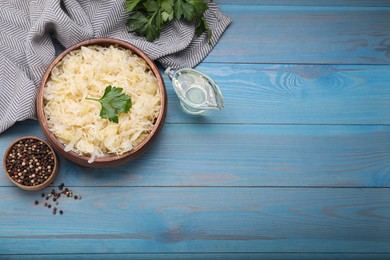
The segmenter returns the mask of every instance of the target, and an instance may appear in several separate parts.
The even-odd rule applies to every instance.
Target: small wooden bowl
[[[37,107],[37,114],[40,125],[45,136],[59,154],[79,165],[92,168],[109,168],[118,166],[130,161],[134,160],[143,154],[150,146],[157,137],[163,126],[167,111],[167,96],[164,81],[158,68],[152,60],[142,51],[129,43],[115,39],[102,38],[98,39],[93,39],[81,42],[67,49],[58,56],[49,66],[40,83],[37,95],[36,105]],[[95,45],[106,46],[115,45],[126,49],[130,49],[133,53],[144,59],[151,69],[157,79],[161,95],[161,105],[160,112],[155,123],[154,127],[147,137],[138,145],[128,152],[121,155],[101,158],[96,158],[94,162],[88,164],[89,157],[80,155],[73,151],[65,151],[65,145],[60,142],[48,128],[47,122],[43,110],[43,90],[51,74],[51,71],[62,58],[72,51],[80,48],[83,46],[88,46],[90,45]]]
[[[33,136],[25,136],[14,141],[7,149],[4,155],[3,161],[3,165],[5,173],[10,181],[17,186],[25,190],[29,190],[32,191],[36,190],[40,190],[48,186],[53,182],[57,175],[58,171],[58,161],[55,153],[51,146],[45,141],[37,137]],[[21,184],[14,180],[9,174],[6,161],[7,161],[9,153],[10,153],[15,144],[16,144],[20,141],[25,140],[27,139],[33,139],[42,142],[47,145],[47,146],[50,150],[51,151],[49,152],[53,154],[54,162],[54,168],[51,175],[50,176],[47,180],[40,184],[33,186],[29,186]]]

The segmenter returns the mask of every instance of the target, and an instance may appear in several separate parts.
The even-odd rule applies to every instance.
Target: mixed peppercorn
[[[28,186],[36,186],[46,182],[55,171],[55,154],[47,144],[39,139],[29,138],[20,139],[20,140],[16,142],[8,149],[8,153],[5,155],[4,160],[6,171],[12,180],[21,185]],[[56,216],[57,210],[61,216],[65,211],[57,209],[60,197],[74,198],[76,200],[80,200],[81,196],[73,194],[73,191],[65,187],[64,183],[61,183],[58,187],[58,192],[54,188],[48,193],[41,193],[41,196],[44,200],[44,206],[52,210],[52,214]],[[39,201],[35,199],[34,204],[39,206]]]
[[[72,197],[76,200],[79,199],[79,201],[82,197],[78,195],[73,195],[73,191],[67,188],[64,188],[64,184],[62,182],[58,187],[58,192],[54,189],[51,190],[50,193],[42,193],[41,196],[44,200],[44,207],[51,209],[53,204],[52,214],[55,215],[57,214],[57,207],[55,207],[59,205],[59,199],[62,197],[68,197],[68,198]],[[38,205],[39,204],[39,200],[35,200],[33,204]],[[62,215],[64,214],[64,210],[59,210],[59,214]]]
[[[37,139],[31,138],[27,138],[18,141],[11,147],[5,161],[7,173],[14,181],[22,185],[29,186],[35,186],[43,183],[53,174],[55,163],[55,156],[54,154],[47,144]]]

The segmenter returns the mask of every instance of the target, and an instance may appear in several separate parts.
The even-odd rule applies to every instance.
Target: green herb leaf
[[[101,109],[100,116],[107,119],[112,122],[118,123],[118,113],[125,113],[129,111],[132,106],[131,97],[122,92],[123,89],[110,86],[107,86],[103,95],[101,99],[90,98],[86,98],[87,100],[91,100],[100,102],[102,107]]]
[[[183,6],[183,0],[175,0],[174,6],[175,18],[176,20],[180,20],[182,18],[183,14],[183,9],[182,4]]]
[[[165,22],[172,21],[174,17],[173,16],[173,12],[171,13],[163,12],[161,13],[162,19],[162,21]]]
[[[183,2],[182,7],[182,12],[184,17],[187,21],[191,22],[196,20],[196,16],[195,9],[192,5],[185,2]],[[178,1],[180,0],[176,0]]]
[[[161,7],[162,11],[164,11],[170,14],[171,12],[173,15],[174,0],[166,0],[161,2]]]
[[[202,17],[204,12],[207,10],[208,10],[208,5],[202,0],[188,0],[188,3],[192,5],[193,6],[197,17]]]
[[[145,37],[148,41],[152,41],[159,37],[162,27],[167,23],[175,19],[179,20],[183,19],[196,25],[196,35],[199,36],[205,32],[209,41],[211,37],[211,30],[208,25],[204,15],[205,11],[208,9],[208,5],[202,0],[126,0],[124,5],[126,11],[130,13],[130,16],[127,23],[130,32],[134,32]]]
[[[148,22],[148,20],[143,14],[139,12],[136,12],[129,18],[128,23],[129,29],[131,32],[133,31],[145,33],[146,30],[144,29]]]
[[[158,38],[160,33],[161,23],[158,19],[157,21],[156,18],[157,12],[153,14],[149,17],[145,17],[142,13],[138,12],[136,12],[129,18],[128,23],[129,31],[132,32],[136,32],[140,34],[145,36],[148,41],[152,41],[156,38]]]
[[[212,34],[211,30],[208,25],[206,20],[203,16],[200,20],[200,21],[196,28],[196,34],[198,37],[204,32],[208,33],[207,34],[207,38],[209,42],[210,41]]]
[[[172,0],[161,1],[161,14],[163,22],[168,22],[173,20],[174,18],[174,11],[173,9],[174,5],[174,1]]]
[[[127,0],[125,3],[125,10],[128,12],[132,12],[135,8],[141,1],[142,0]]]
[[[143,4],[147,12],[154,12],[158,11],[159,7],[156,1],[152,0],[149,0],[147,1]]]

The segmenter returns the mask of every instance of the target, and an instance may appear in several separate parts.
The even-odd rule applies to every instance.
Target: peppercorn
[[[53,152],[51,152],[47,144],[34,138],[26,138],[18,141],[9,148],[9,151],[5,161],[6,171],[11,178],[16,182],[22,185],[29,186],[35,186],[41,184],[50,177],[53,172],[52,170],[43,172],[42,170],[42,166],[46,167],[50,166],[50,169],[54,169],[55,156]],[[39,151],[47,151],[44,153]]]
[[[62,182],[58,187],[58,193],[55,189],[51,189],[49,193],[43,193],[41,194],[42,198],[45,198],[44,206],[48,208],[51,208],[52,214],[55,215],[58,213],[63,216],[64,212],[63,210],[58,210],[57,206],[59,205],[59,199],[61,196],[61,194],[67,196],[65,197],[70,197],[76,199],[74,200],[81,199],[81,196],[77,195],[73,195],[73,191],[68,188],[65,188],[65,186]],[[49,199],[52,198],[53,204],[49,204]]]
[[[40,204],[39,203],[36,199],[34,203],[36,204],[34,205],[36,205]]]

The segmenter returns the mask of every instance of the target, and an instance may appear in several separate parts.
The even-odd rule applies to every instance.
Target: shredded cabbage
[[[43,91],[44,103],[44,113],[50,130],[65,146],[66,151],[74,151],[81,155],[90,156],[89,162],[91,163],[97,158],[119,155],[131,150],[145,139],[154,126],[155,121],[159,114],[161,102],[161,96],[156,77],[150,68],[144,60],[129,50],[116,46],[103,47],[99,46],[88,46],[71,52],[64,57],[53,69]],[[132,107],[128,113],[119,113],[119,124],[100,117],[101,104],[97,102],[85,99],[89,97],[96,98],[102,98],[105,89],[108,85],[123,88],[123,92],[130,96],[132,101]]]

